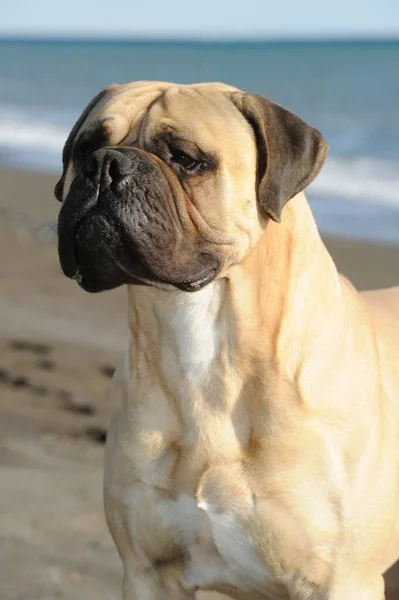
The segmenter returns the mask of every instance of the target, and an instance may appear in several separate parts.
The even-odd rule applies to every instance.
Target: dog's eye
[[[178,150],[173,150],[171,158],[171,161],[178,164],[188,171],[192,171],[196,169],[200,162],[198,161],[182,151]]]

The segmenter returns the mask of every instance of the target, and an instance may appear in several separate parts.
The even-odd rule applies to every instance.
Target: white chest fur
[[[132,406],[137,405],[145,397],[145,405],[141,404],[140,411],[151,415],[151,429],[155,428],[169,439],[185,446],[194,445],[201,439],[204,444],[208,444],[210,452],[220,453],[222,447],[229,445],[236,440],[237,434],[232,425],[229,410],[237,410],[236,399],[240,391],[241,382],[230,365],[229,313],[224,304],[225,281],[218,281],[193,294],[181,292],[164,293],[151,289],[142,290],[139,298],[135,299],[140,315],[137,319],[139,344],[133,339],[131,373],[133,391]],[[157,415],[169,411],[180,423],[173,427],[166,416],[157,421]],[[143,355],[150,356],[151,364],[142,359]],[[140,417],[142,423],[148,421],[143,413]],[[245,428],[245,417],[241,425]]]
[[[219,352],[223,325],[218,318],[222,300],[222,283],[210,285],[194,294],[180,293],[173,294],[154,306],[161,331],[162,339],[168,342],[161,349],[160,357],[161,361],[160,368],[164,370],[168,380],[178,377],[173,380],[173,388],[176,382],[181,390],[183,382],[198,388],[202,385],[213,363]]]

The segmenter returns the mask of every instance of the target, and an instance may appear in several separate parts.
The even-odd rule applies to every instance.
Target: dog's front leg
[[[129,519],[129,512],[121,502],[117,502],[109,494],[105,494],[105,505],[108,524],[123,563],[124,575],[122,590],[123,600],[194,600],[194,589],[185,587],[185,569],[184,562],[177,555],[174,560],[168,557],[168,551],[173,548],[172,539],[162,531],[161,523],[154,521],[154,513],[152,508],[155,504],[157,492],[148,486],[138,485],[136,492],[144,496],[143,508],[141,512],[131,513]],[[135,491],[131,489],[128,495],[134,507]],[[153,552],[148,551],[148,541],[153,542]],[[146,514],[145,508],[149,508],[150,515]],[[156,558],[156,554],[165,558]]]
[[[123,600],[194,600],[194,591],[190,591],[183,588],[181,584],[182,578],[182,573],[180,567],[172,565],[170,566],[165,566],[159,569],[154,568],[140,569],[125,569],[125,575],[123,583]]]

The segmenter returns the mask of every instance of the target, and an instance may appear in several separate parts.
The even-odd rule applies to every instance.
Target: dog
[[[62,203],[58,223],[60,261],[64,274],[90,293],[127,285],[129,344],[112,383],[112,411],[106,443],[104,491],[106,519],[124,566],[123,600],[193,599],[197,590],[212,590],[244,600],[383,600],[384,574],[399,557],[399,287],[360,294],[339,274],[320,237],[303,191],[318,174],[326,157],[327,145],[320,133],[292,113],[264,98],[218,83],[183,86],[160,82],[139,82],[108,87],[92,100],[72,130],[63,151],[63,174],[54,192]],[[390,587],[399,598],[399,580],[394,570]]]

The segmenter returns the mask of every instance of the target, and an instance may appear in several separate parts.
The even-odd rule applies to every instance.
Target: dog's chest
[[[243,514],[253,510],[254,502],[242,461],[242,448],[247,441],[250,428],[249,418],[244,413],[238,417],[239,426],[228,416],[213,418],[211,413],[204,409],[200,415],[206,424],[194,423],[187,429],[179,447],[172,445],[159,452],[147,466],[144,478],[150,484],[152,505],[141,514],[138,506],[138,515],[148,516],[147,530],[155,532],[149,552],[153,560],[162,562],[163,558],[176,556],[178,562],[184,557],[181,576],[183,585],[191,589],[214,589],[230,594],[234,592],[263,594],[270,585],[274,586],[273,579],[261,559],[254,541],[245,529]],[[164,546],[164,534],[157,538],[161,531],[168,532]],[[132,530],[132,538],[138,541],[137,533]],[[237,440],[242,437],[242,444]]]
[[[151,460],[141,461],[136,466],[136,471],[141,473],[139,481],[124,482],[114,487],[110,480],[107,486],[112,496],[118,496],[117,510],[122,512],[121,517],[129,522],[129,536],[153,564],[175,557],[179,563],[184,556],[181,575],[183,585],[191,589],[214,589],[231,593],[235,590],[245,593],[256,591],[262,593],[272,578],[263,564],[253,541],[245,530],[241,516],[229,504],[230,499],[237,509],[243,504],[245,509],[252,509],[253,499],[241,467],[240,448],[231,419],[226,418],[219,421],[218,427],[199,428],[193,426],[187,433],[185,447],[164,446],[160,436],[159,452],[153,452]],[[124,465],[119,471],[129,471],[129,466],[124,460],[119,463]],[[145,456],[143,450],[136,447],[136,457]],[[114,453],[113,465],[118,462],[118,455]],[[219,464],[218,468],[211,466],[215,461]],[[135,516],[130,518],[133,507]]]
[[[199,299],[183,306],[161,307],[157,315],[168,343],[159,347],[156,379],[147,368],[146,363],[138,357],[134,366],[126,362],[124,379],[129,381],[123,394],[130,397],[120,402],[124,408],[111,424],[107,455],[106,485],[108,500],[108,519],[112,521],[113,499],[123,521],[128,523],[128,537],[153,564],[161,564],[174,558],[181,562],[183,583],[190,588],[233,590],[264,593],[272,578],[261,560],[253,539],[245,530],[242,514],[253,510],[253,498],[243,465],[243,451],[248,445],[252,426],[245,402],[241,402],[241,381],[230,367],[221,340],[226,338],[226,323],[216,323],[218,304],[205,289]]]

